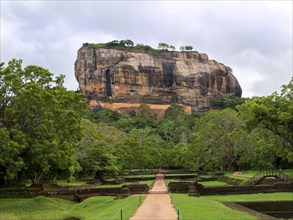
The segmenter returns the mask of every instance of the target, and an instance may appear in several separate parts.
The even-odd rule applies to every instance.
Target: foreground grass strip
[[[195,220],[199,219],[202,220],[221,219],[226,220],[230,219],[253,220],[257,219],[257,218],[246,213],[234,210],[226,206],[220,202],[216,201],[212,199],[208,199],[204,197],[191,197],[187,195],[181,194],[172,194],[173,203],[175,207],[180,209],[180,215],[183,220],[189,220],[193,219]]]
[[[75,205],[75,203],[69,201],[58,199],[53,199],[40,196],[32,199],[0,199],[0,219],[15,219],[19,220],[24,219],[62,219],[65,212]]]
[[[272,201],[289,200],[293,200],[293,193],[289,192],[282,192],[280,193],[264,193],[252,194],[230,195],[218,195],[212,196],[192,197],[182,194],[172,194],[172,198],[174,206],[179,209],[183,220],[190,219],[252,219],[256,219],[256,217],[252,216],[247,213],[234,210],[223,205],[222,202],[234,202],[257,201]]]
[[[109,220],[111,219],[116,220],[120,219],[120,210],[123,209],[123,219],[127,219],[131,217],[139,206],[140,204],[140,200],[139,196],[133,196],[123,199],[114,199],[114,197],[108,196],[91,197],[80,203],[75,203],[65,200],[48,198],[39,196],[33,199],[0,199],[0,219],[14,219],[19,220],[30,219],[34,220],[45,219],[63,219],[67,217],[76,217],[87,220],[96,219],[102,220],[105,219]]]
[[[75,209],[70,211],[70,216],[75,216],[79,217],[83,219],[108,219],[106,220],[115,219],[120,219],[120,210],[123,209],[123,219],[127,219],[131,217],[139,206],[140,204],[138,196],[132,196],[125,199],[119,199],[115,201],[113,197],[92,197],[84,201],[76,206]]]

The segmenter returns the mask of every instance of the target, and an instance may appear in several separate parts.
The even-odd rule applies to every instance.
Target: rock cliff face
[[[107,108],[121,112],[126,112],[137,109],[143,103],[148,104],[153,109],[160,111],[167,109],[172,103],[182,104],[187,112],[196,111],[205,111],[211,108],[215,100],[223,94],[232,94],[241,97],[242,90],[237,80],[225,65],[209,59],[207,55],[203,53],[193,52],[173,52],[169,51],[148,52],[148,53],[111,49],[93,48],[84,45],[78,51],[78,55],[75,64],[75,73],[81,92],[85,93],[89,102],[90,110],[99,107]]]

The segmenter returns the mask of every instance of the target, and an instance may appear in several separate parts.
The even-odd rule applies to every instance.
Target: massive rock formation
[[[206,54],[195,52],[173,52],[169,51],[139,52],[131,50],[122,50],[98,48],[93,48],[84,44],[78,51],[78,55],[75,65],[75,73],[81,92],[85,93],[89,102],[90,109],[101,107],[124,112],[137,109],[143,103],[148,104],[152,109],[161,110],[167,109],[171,104],[176,103],[185,106],[185,110],[189,112],[192,110],[201,111],[205,111],[211,108],[215,100],[223,94],[231,94],[241,97],[242,90],[237,80],[233,75],[228,67],[214,60],[210,60]]]

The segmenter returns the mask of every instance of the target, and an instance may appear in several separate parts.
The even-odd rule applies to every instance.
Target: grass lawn
[[[234,202],[257,201],[268,201],[289,200],[293,200],[293,193],[283,192],[285,193],[263,193],[255,194],[233,195],[225,195],[223,196],[219,195],[213,196],[191,197],[187,195],[181,194],[172,194],[172,200],[175,207],[180,209],[180,213],[182,220],[189,219],[242,219],[256,219],[256,217],[252,216],[247,213],[234,210],[222,204],[222,202]]]
[[[198,183],[203,185],[204,186],[227,186],[228,184],[223,182],[217,181],[206,181],[204,182],[198,182]]]
[[[199,177],[206,178],[212,178],[214,176],[208,175],[199,175]]]
[[[257,219],[257,218],[246,213],[234,210],[226,206],[220,202],[213,199],[209,199],[205,197],[191,197],[187,195],[183,194],[172,194],[172,199],[174,206],[180,210],[180,216],[182,220],[192,219],[197,220],[210,220],[215,219],[219,220],[221,219],[226,220],[230,219],[232,220],[236,219],[247,220]]]
[[[135,184],[147,184],[149,186],[153,185],[154,181],[155,180],[148,180],[146,181],[141,181],[132,183]],[[128,184],[127,182],[126,184]]]
[[[195,174],[193,173],[194,174],[190,173],[188,174],[165,174],[165,176],[171,177],[176,176],[174,177],[179,176],[186,176],[195,177]]]
[[[37,197],[33,199],[0,199],[0,219],[39,219],[63,219],[61,218],[66,215],[64,214],[73,207],[75,203],[69,201],[56,199],[52,199],[43,197]]]
[[[125,176],[123,177],[127,179],[128,178],[143,178],[141,179],[146,178],[154,178],[155,180],[155,174],[149,174],[147,175],[131,175]]]
[[[120,220],[120,211],[122,208],[123,214],[123,219],[127,219],[131,217],[139,206],[140,204],[140,198],[137,196],[132,196],[125,199],[117,199],[117,200],[110,196],[106,196],[92,197],[87,199],[80,203],[75,203],[65,200],[48,198],[39,196],[33,199],[0,199],[0,220],[8,219],[6,220],[14,219],[18,220],[27,219],[37,220],[42,219],[63,219],[67,217],[73,216],[78,217],[82,219],[89,219],[109,220],[111,219],[116,220]]]
[[[193,178],[189,179],[165,179],[165,181],[170,182],[193,182],[196,180]]]
[[[79,186],[84,185],[90,180],[76,180],[68,182],[67,180],[58,180],[57,183],[58,185],[63,186]]]
[[[246,180],[250,179],[253,176],[258,172],[256,171],[239,171],[241,172],[237,175],[233,175],[234,172],[228,171],[226,173],[225,171],[225,176],[226,176],[237,179]]]
[[[107,185],[98,185],[93,188],[121,188],[122,186],[122,184],[116,184],[110,185],[111,184]]]
[[[251,194],[231,195],[224,195],[208,196],[204,196],[204,198],[218,201],[225,202],[235,202],[262,201],[272,201],[289,200],[293,200],[293,193],[289,192],[280,192],[278,193],[263,193]]]

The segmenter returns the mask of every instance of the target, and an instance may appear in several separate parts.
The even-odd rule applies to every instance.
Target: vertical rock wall
[[[185,106],[187,110],[204,111],[209,109],[217,98],[224,94],[231,94],[241,97],[242,90],[237,80],[225,65],[209,59],[207,55],[196,52],[173,52],[161,51],[154,53],[145,53],[130,51],[126,51],[111,49],[96,49],[84,46],[78,50],[78,55],[75,64],[75,73],[81,92],[85,93],[89,101],[91,109],[98,107],[115,106],[114,110],[126,112],[137,108],[129,105],[138,106],[143,103],[148,104],[154,108],[164,111],[165,107],[175,103],[180,104]]]

